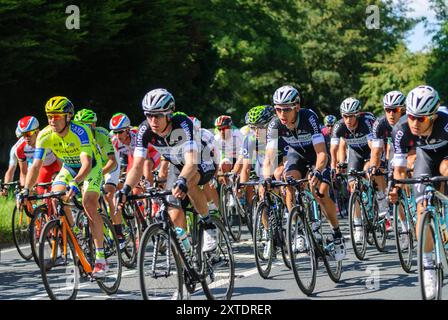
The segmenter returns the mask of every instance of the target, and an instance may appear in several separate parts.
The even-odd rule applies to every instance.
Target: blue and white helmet
[[[360,112],[361,108],[361,104],[359,100],[355,98],[351,97],[348,98],[347,98],[341,103],[340,107],[340,111],[341,115],[348,114],[354,114]]]
[[[281,87],[276,90],[273,96],[273,104],[277,105],[288,104],[296,103],[300,103],[300,96],[298,90],[291,86],[287,85]]]
[[[148,92],[143,99],[142,103],[142,107],[144,112],[150,112],[154,113],[161,112],[173,111],[175,108],[175,101],[173,95],[165,89],[155,89]]]
[[[406,98],[402,92],[395,90],[396,91],[391,91],[386,94],[383,99],[383,102],[384,108],[398,107],[403,106]]]
[[[406,98],[406,113],[411,115],[418,116],[432,115],[437,112],[440,101],[438,93],[435,89],[429,86],[425,85],[420,85],[409,92]]]

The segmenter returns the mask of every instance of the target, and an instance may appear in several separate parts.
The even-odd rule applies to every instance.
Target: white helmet
[[[273,96],[273,104],[277,105],[285,104],[300,103],[300,98],[298,90],[291,86],[287,85],[281,87],[276,90]]]
[[[406,98],[406,113],[416,116],[433,115],[437,111],[439,104],[439,96],[437,92],[433,87],[422,85],[415,88],[409,92]]]
[[[144,112],[154,112],[152,113],[172,111],[175,109],[175,101],[173,95],[165,89],[155,89],[148,92],[143,99],[142,103],[142,107]]]
[[[405,97],[403,93],[399,91],[390,91],[384,96],[383,101],[384,108],[396,107],[403,106],[406,98]]]
[[[360,112],[361,108],[361,104],[360,101],[355,98],[349,97],[350,98],[346,98],[341,104],[340,107],[340,111],[341,115],[348,114],[352,114]]]

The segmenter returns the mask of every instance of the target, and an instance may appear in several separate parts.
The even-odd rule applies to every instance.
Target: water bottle
[[[177,227],[176,228],[176,232],[179,238],[182,242],[187,253],[189,253],[191,248],[191,247],[187,234],[184,229]]]

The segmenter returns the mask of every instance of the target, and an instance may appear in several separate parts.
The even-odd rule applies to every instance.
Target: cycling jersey
[[[17,143],[13,145],[10,150],[9,157],[9,167],[16,167],[17,165],[17,161],[16,150],[17,146],[16,146],[18,142],[15,142]]]
[[[314,164],[316,160],[316,153],[313,146],[317,144],[326,142],[320,129],[317,115],[310,109],[301,108],[297,115],[297,120],[295,125],[295,129],[291,130],[281,123],[280,119],[276,118],[269,123],[267,135],[267,149],[275,149],[280,156],[288,152],[289,147],[295,149],[298,153],[303,155],[308,160]]]
[[[34,159],[44,160],[47,155],[47,149],[51,150],[55,155],[61,159],[63,163],[63,167],[55,179],[53,185],[68,185],[74,178],[81,167],[80,155],[86,155],[92,158],[92,167],[88,175],[84,181],[84,192],[90,191],[100,193],[100,189],[102,180],[102,170],[101,166],[102,162],[100,152],[93,136],[92,130],[86,125],[70,122],[67,134],[62,138],[54,132],[50,126],[48,126],[40,132],[37,138],[36,147]]]
[[[16,143],[15,148],[15,154],[16,158],[20,161],[25,161],[30,165],[32,164],[34,156],[35,150],[35,148],[27,144],[24,138],[20,138],[18,142]],[[47,150],[47,155],[44,161],[43,166],[48,166],[52,164],[57,160],[55,155],[54,154],[51,150]]]
[[[248,125],[246,125],[241,128],[240,127],[240,132],[243,138],[243,141],[245,137],[249,135],[254,133],[250,128],[250,126]]]
[[[101,127],[96,127],[92,130],[95,139],[99,147],[100,153],[101,151],[102,166],[104,167],[107,163],[110,155],[115,155],[115,150],[113,145],[109,136],[109,133],[105,128]]]
[[[141,157],[146,158],[147,154],[147,147],[150,143],[160,153],[162,157],[170,162],[181,171],[185,163],[185,154],[189,152],[196,151],[200,156],[206,147],[213,149],[213,146],[207,145],[207,142],[203,141],[200,136],[194,134],[193,123],[188,117],[179,114],[171,117],[171,122],[172,128],[170,133],[166,137],[162,137],[153,132],[146,119],[139,127],[137,138],[137,142],[134,154],[134,157]],[[208,182],[211,178],[215,170],[215,166],[213,161],[199,157],[198,166],[198,170],[201,175],[200,185]]]
[[[343,119],[341,119],[335,124],[331,140],[331,145],[339,145],[340,138],[344,139],[349,149],[351,149],[360,155],[365,159],[370,159],[370,149],[368,143],[369,140],[372,140],[373,135],[372,134],[373,124],[375,121],[375,117],[370,113],[361,113],[358,117],[358,125],[356,129],[352,131],[348,129],[345,124]]]
[[[386,115],[383,115],[383,116],[379,118],[374,122],[372,132],[372,146],[375,148],[382,148],[387,145],[390,140],[391,142],[392,132],[392,127],[389,123],[386,117]]]
[[[125,165],[121,159],[126,158],[127,173],[132,167],[135,149],[137,144],[137,140],[138,130],[137,128],[133,128],[129,130],[130,140],[129,146],[121,143],[117,136],[114,135],[112,138],[112,143],[119,155],[121,165]],[[147,159],[151,159],[154,164],[154,168],[157,168],[160,162],[160,153],[149,143],[147,149]]]
[[[243,141],[243,137],[240,131],[236,129],[231,128],[231,136],[227,139],[223,139],[220,133],[215,135],[215,142],[217,146],[218,153],[219,153],[218,157],[222,162],[225,158],[230,161],[234,164],[236,161]]]
[[[394,163],[396,166],[407,167],[407,154],[410,148],[415,147],[420,148],[426,151],[430,151],[437,153],[447,154],[448,146],[448,113],[443,111],[439,111],[435,114],[439,117],[434,121],[433,128],[431,135],[427,137],[420,137],[413,135],[409,127],[406,116],[402,117],[392,132],[392,138],[394,150]]]
[[[243,142],[243,145],[241,149],[241,154],[244,159],[248,159],[251,161],[252,169],[254,169],[258,177],[262,178],[262,172],[263,164],[265,156],[266,144],[266,136],[261,138],[257,139],[255,134],[251,134],[246,136]]]

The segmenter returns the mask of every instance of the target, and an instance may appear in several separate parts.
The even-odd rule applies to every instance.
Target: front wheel
[[[360,195],[359,191],[355,191],[355,192],[351,194],[349,202],[349,218],[350,232],[353,250],[356,257],[360,260],[364,259],[367,247],[367,221],[365,221],[365,214],[362,212],[364,209]],[[356,213],[360,216],[356,218]]]
[[[442,292],[443,272],[442,264],[437,262],[437,257],[441,255],[437,251],[437,246],[442,244],[441,236],[432,212],[426,210],[422,215],[419,230],[418,253],[418,263],[420,287],[423,300],[440,300]],[[430,256],[429,263],[432,265],[425,265],[423,260],[424,255]],[[439,239],[439,244],[436,243]]]
[[[397,250],[401,266],[405,272],[410,273],[412,266],[413,259],[414,253],[414,235],[412,231],[413,225],[410,220],[409,213],[406,208],[405,203],[401,198],[397,203],[393,205],[394,229]]]
[[[12,216],[12,231],[13,241],[15,245],[20,256],[24,259],[28,261],[33,257],[32,250],[30,243],[30,239],[29,226],[32,219],[26,214],[24,209],[20,210],[19,211],[15,205]]]
[[[273,229],[271,224],[268,218],[268,211],[269,209],[264,202],[260,202],[257,208],[256,214],[254,218],[254,231],[253,235],[254,243],[254,250],[256,266],[260,276],[267,280],[272,266],[274,252]],[[272,211],[271,214],[275,214]]]

